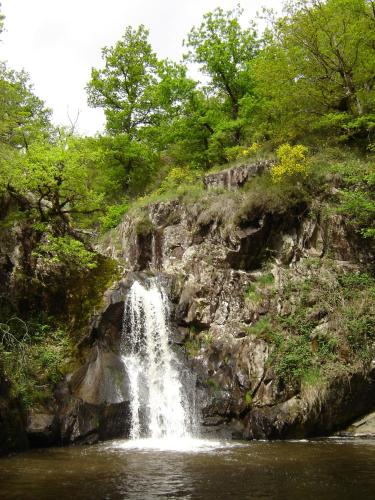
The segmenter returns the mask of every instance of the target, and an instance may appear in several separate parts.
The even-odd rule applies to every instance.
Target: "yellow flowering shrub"
[[[260,144],[258,143],[253,143],[252,145],[248,146],[235,146],[228,148],[226,148],[225,153],[225,155],[228,161],[234,161],[239,159],[246,158],[256,155],[260,148]]]
[[[308,152],[308,148],[302,145],[290,146],[292,145],[286,143],[280,146],[277,151],[278,163],[272,167],[271,172],[272,178],[274,182],[279,182],[286,178],[289,178],[297,176],[306,176],[308,173],[309,165],[306,156]]]

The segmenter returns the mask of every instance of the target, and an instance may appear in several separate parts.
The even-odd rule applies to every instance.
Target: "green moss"
[[[203,345],[208,346],[212,344],[213,338],[212,332],[206,331],[202,331],[199,335],[200,340]]]
[[[104,293],[114,282],[120,278],[120,271],[117,262],[112,259],[98,255],[96,268],[87,273],[78,274],[73,282],[67,284],[68,292],[67,313],[72,327],[77,331],[86,326],[91,315],[96,308],[100,307]]]
[[[312,387],[321,385],[324,380],[324,375],[320,367],[312,367],[304,372],[301,379],[301,383],[303,387]]]
[[[201,347],[201,343],[199,339],[200,338],[194,337],[196,338],[191,338],[186,341],[184,345],[185,351],[188,357],[193,358],[197,356],[199,352]]]
[[[251,406],[253,399],[251,391],[247,391],[244,396],[244,401],[247,406]]]
[[[273,284],[275,280],[273,274],[271,273],[264,273],[266,274],[262,274],[257,280],[257,284],[258,283],[261,285],[265,285],[265,286]]]
[[[257,290],[255,285],[251,283],[247,288],[245,292],[245,299],[255,303],[261,302],[262,296]]]
[[[255,323],[247,328],[246,331],[248,335],[254,335],[258,337],[259,338],[269,338],[272,328],[271,322],[269,317],[267,316],[263,316]]]
[[[209,387],[215,392],[221,391],[220,390],[220,385],[216,379],[212,378],[208,378],[206,382]]]

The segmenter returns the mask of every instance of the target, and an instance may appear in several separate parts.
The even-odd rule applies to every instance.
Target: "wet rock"
[[[375,412],[373,412],[354,422],[345,430],[338,433],[339,435],[347,437],[368,437],[375,438]]]
[[[29,446],[26,430],[25,419],[19,402],[12,397],[9,390],[10,388],[8,383],[2,373],[0,371],[0,455],[16,451],[21,451],[27,449]]]
[[[212,429],[234,429],[245,438],[273,438],[313,435],[329,432],[347,422],[370,406],[370,400],[364,405],[349,391],[344,379],[331,383],[323,401],[317,396],[301,394],[300,389],[279,384],[269,362],[272,346],[264,339],[251,334],[251,328],[264,316],[278,314],[285,316],[294,314],[300,298],[291,293],[286,301],[281,300],[283,289],[290,285],[298,285],[313,272],[307,263],[332,251],[337,266],[350,270],[357,269],[356,260],[365,258],[359,254],[356,245],[349,239],[344,219],[336,216],[323,217],[309,214],[306,206],[296,207],[295,211],[284,215],[265,213],[243,215],[237,227],[233,228],[230,234],[223,232],[219,221],[192,206],[186,207],[177,200],[150,205],[148,215],[152,225],[152,251],[145,268],[146,272],[160,272],[171,280],[171,298],[174,303],[173,318],[176,325],[175,342],[182,347],[191,344],[189,364],[197,375],[199,386],[205,395],[201,401],[203,427]],[[112,244],[118,255],[126,261],[131,271],[139,269],[137,242],[135,238],[135,222],[126,217],[118,229],[118,241]],[[241,166],[205,177],[206,189],[213,187],[240,187],[249,177],[259,174],[271,164]],[[330,327],[325,310],[316,307],[317,300],[312,292],[306,298],[309,320],[317,323],[311,339],[312,344],[319,338],[329,334]],[[263,264],[272,256],[272,284],[257,285],[264,275]],[[334,273],[321,269],[327,284],[335,278]],[[360,385],[367,389],[370,383],[363,379]],[[101,321],[105,325],[105,313]]]
[[[104,404],[116,404],[125,401],[129,401],[129,382],[125,367],[120,357],[113,352],[97,345],[93,348],[89,361],[72,375],[69,383],[73,396],[87,403],[99,405]]]
[[[350,422],[374,409],[375,393],[375,369],[368,374],[356,372],[349,376],[338,377],[329,383],[327,387],[306,398],[300,395],[296,395],[284,402],[263,408],[253,407],[246,418],[247,424],[244,437],[248,439],[279,439],[298,438],[329,435],[338,430],[346,427]],[[369,420],[369,428],[371,428],[371,420]]]
[[[47,413],[39,412],[34,410],[29,413],[27,421],[27,426],[26,430],[31,447],[43,447],[53,445],[60,442],[60,438],[59,427],[56,413]]]
[[[82,400],[72,397],[64,408],[60,415],[61,439],[63,444],[92,444],[100,440],[109,439],[122,436],[125,437],[129,435],[130,410],[128,402],[109,405],[95,405],[84,402]]]

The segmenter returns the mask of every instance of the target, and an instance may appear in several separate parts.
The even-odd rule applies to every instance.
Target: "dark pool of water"
[[[143,500],[154,499],[200,499],[209,500],[232,499],[356,499],[375,499],[375,441],[366,440],[344,441],[325,440],[304,442],[252,442],[235,446],[223,443],[203,446],[190,450],[156,450],[144,448],[132,449],[123,442],[111,442],[89,447],[76,447],[39,450],[0,459],[0,499],[16,499],[131,499]]]

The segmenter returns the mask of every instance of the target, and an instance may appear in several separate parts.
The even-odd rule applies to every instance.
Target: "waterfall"
[[[124,305],[124,316],[121,349],[122,358],[125,365],[129,380],[131,421],[130,438],[135,439],[146,437],[157,439],[171,438],[175,439],[188,437],[194,431],[195,421],[195,411],[193,398],[194,390],[192,382],[184,373],[176,355],[169,344],[170,331],[169,324],[169,308],[168,297],[156,278],[149,278],[145,284],[135,281],[130,289]]]

